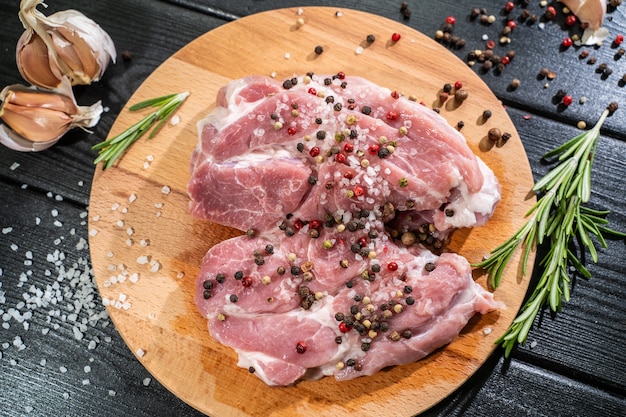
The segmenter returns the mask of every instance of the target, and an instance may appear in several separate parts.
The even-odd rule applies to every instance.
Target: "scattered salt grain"
[[[14,171],[15,170],[20,166],[20,164],[16,162],[15,162],[10,166],[10,170]]]
[[[297,11],[297,15],[299,16],[303,15],[304,11],[302,8],[299,8]]]
[[[6,235],[7,234],[12,232],[13,228],[11,227],[7,227],[2,229],[2,233]]]
[[[84,181],[81,180],[77,182],[78,186],[83,187],[84,185]]]
[[[358,46],[355,51],[355,54],[358,55],[362,54],[364,50],[365,49],[361,46]]]
[[[132,203],[137,199],[136,193],[135,195],[134,193],[129,196],[129,202]]]
[[[168,186],[163,186],[161,190],[162,193],[167,195],[168,194],[171,192],[171,188]]]
[[[116,223],[117,226],[121,228],[124,227],[124,223],[125,224],[123,220],[118,220]]]
[[[537,342],[538,341],[534,340],[529,344],[531,345],[529,345],[531,349],[536,347],[537,346]]]
[[[185,275],[184,272],[180,271],[182,272],[178,272],[176,276],[178,279],[182,279]]]
[[[154,160],[154,156],[150,154],[151,155],[147,155],[146,159],[148,160],[146,161],[152,162]]]
[[[31,413],[33,411],[33,407],[29,405],[28,405],[24,407],[25,412],[27,413]]]
[[[491,327],[487,327],[483,329],[483,331],[484,335],[488,335],[492,333],[492,329]]]
[[[112,205],[111,208],[112,211],[116,211],[118,208],[119,210],[120,204],[116,203]]]
[[[134,273],[129,276],[129,281],[133,283],[134,283],[138,282],[139,278],[139,277],[138,273]]]
[[[149,246],[150,242],[150,240],[148,239],[144,239],[140,240],[140,246],[145,247]]]
[[[149,257],[145,255],[144,255],[137,257],[137,263],[141,265],[144,265],[148,263],[149,261]]]
[[[56,195],[55,198],[56,201],[63,201],[63,196],[59,195]]]
[[[116,395],[116,391],[112,390],[108,390],[108,395],[112,397]]]
[[[91,372],[91,367],[89,365],[85,365],[83,369],[85,373],[87,373]]]
[[[284,58],[286,59],[290,59],[291,57],[290,53],[285,53]]]
[[[89,231],[89,235],[93,237],[97,235],[98,234],[98,230],[96,229],[92,229]]]
[[[63,397],[65,400],[69,399],[70,396],[69,393],[65,392],[63,393]]]
[[[136,351],[136,355],[141,358],[142,357],[145,355],[145,351],[143,349],[139,348]]]
[[[90,385],[90,380],[88,379],[83,379],[82,381],[82,385],[85,386]]]
[[[172,116],[172,117],[170,122],[172,126],[176,126],[180,121],[180,117],[177,115]]]
[[[130,227],[126,229],[126,232],[128,236],[132,236],[134,233],[134,229],[131,227]]]
[[[40,363],[41,366],[45,366],[47,362],[45,358],[41,360]]]
[[[143,383],[144,386],[148,386],[150,384],[151,380],[151,378],[147,377],[148,378],[144,378]]]
[[[67,368],[65,366],[61,366],[60,365],[59,370],[61,373],[65,373],[67,372]]]
[[[154,260],[151,260],[150,263],[151,268],[150,269],[151,272],[155,273],[159,271],[161,267],[161,265],[158,261]]]

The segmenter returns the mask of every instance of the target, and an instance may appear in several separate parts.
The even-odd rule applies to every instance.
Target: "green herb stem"
[[[591,171],[601,127],[610,112],[608,107],[593,128],[580,134],[544,155],[546,159],[558,156],[559,164],[552,169],[534,185],[533,190],[538,194],[538,200],[525,215],[528,219],[525,224],[506,241],[492,251],[489,256],[472,266],[483,269],[489,274],[491,286],[495,288],[499,287],[503,272],[512,256],[520,246],[524,246],[522,260],[522,273],[526,276],[526,266],[531,251],[536,245],[546,243],[550,248],[540,262],[542,273],[530,296],[525,302],[513,323],[495,343],[503,346],[507,358],[515,346],[525,342],[536,317],[546,304],[554,313],[561,310],[563,302],[570,300],[570,288],[569,265],[573,266],[584,278],[591,278],[590,272],[578,259],[569,247],[577,238],[582,247],[587,248],[593,261],[597,262],[598,256],[592,235],[604,249],[607,245],[603,235],[610,235],[617,238],[625,238],[626,234],[607,228],[609,210],[594,210],[583,205],[589,201],[591,194]]]
[[[151,132],[148,139],[153,138],[160,130],[164,124],[185,100],[189,95],[189,91],[184,93],[172,94],[146,100],[129,107],[129,111],[137,111],[149,107],[159,108],[146,116],[141,120],[114,137],[94,145],[91,149],[100,152],[94,161],[94,165],[103,162],[103,170],[111,167],[126,150],[146,132],[152,128]]]

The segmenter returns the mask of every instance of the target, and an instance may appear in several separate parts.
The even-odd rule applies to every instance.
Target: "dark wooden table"
[[[50,0],[46,13],[75,7],[99,23],[112,36],[118,51],[118,62],[109,68],[100,83],[74,89],[79,104],[90,104],[100,99],[108,110],[90,135],[76,128],[49,150],[38,153],[21,153],[0,147],[0,416],[79,416],[196,416],[201,414],[178,399],[149,375],[128,349],[107,316],[90,273],[87,221],[91,180],[94,172],[92,144],[104,139],[121,108],[146,77],[170,55],[201,34],[240,17],[270,9],[295,6],[291,1],[154,0],[92,1]],[[551,21],[543,21],[544,8],[536,1],[516,1],[511,16],[517,24],[506,47],[497,45],[506,17],[503,1],[464,0],[408,1],[411,18],[404,20],[399,1],[302,1],[301,6],[317,5],[355,8],[399,20],[433,38],[449,15],[457,17],[453,33],[466,42],[462,48],[445,45],[464,61],[473,49],[484,49],[484,36],[496,40],[496,51],[516,50],[516,56],[501,74],[482,71],[479,63],[475,69],[505,105],[523,141],[536,179],[550,168],[540,160],[542,154],[580,132],[575,125],[581,120],[592,126],[609,102],[616,101],[622,108],[609,118],[602,132],[593,173],[592,207],[612,210],[608,217],[613,227],[626,232],[625,178],[626,144],[626,88],[621,78],[626,74],[626,57],[619,57],[619,47],[610,44],[617,34],[626,32],[626,4],[610,10],[604,23],[612,34],[602,46],[561,48],[562,39],[581,30],[578,25],[567,27],[560,3],[554,3],[559,15]],[[571,300],[556,317],[547,311],[538,318],[527,342],[506,359],[499,348],[466,384],[423,415],[512,416],[626,416],[626,295],[625,274],[626,246],[623,240],[611,240],[607,249],[600,251],[598,264],[593,264],[587,253],[580,256],[593,274],[593,279],[574,278]],[[19,1],[0,0],[0,86],[23,82],[15,65],[15,45],[23,29],[17,17]],[[484,7],[497,19],[491,26],[469,19],[473,7]],[[574,103],[565,109],[554,101],[559,88],[574,98]],[[525,6],[541,18],[537,22],[518,20]],[[551,82],[538,76],[544,66],[557,74]],[[600,73],[599,64],[605,63],[612,73]],[[522,82],[516,90],[509,87],[515,77]],[[588,58],[579,58],[582,49],[591,52]],[[125,50],[131,59],[121,58]]]

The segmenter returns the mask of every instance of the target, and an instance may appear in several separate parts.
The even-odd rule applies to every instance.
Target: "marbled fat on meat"
[[[492,171],[469,149],[463,136],[435,112],[362,78],[340,75],[295,77],[282,83],[268,77],[252,76],[233,81],[219,91],[215,110],[199,123],[199,142],[191,157],[190,210],[195,216],[253,233],[223,241],[207,251],[197,280],[195,301],[201,314],[209,320],[209,330],[213,338],[238,352],[240,367],[249,368],[268,385],[290,385],[301,379],[316,379],[330,374],[341,381],[372,374],[388,366],[415,362],[454,339],[475,313],[485,314],[501,306],[490,293],[473,281],[469,262],[459,255],[441,252],[451,232],[457,228],[479,226],[487,222],[500,198],[500,187]]]

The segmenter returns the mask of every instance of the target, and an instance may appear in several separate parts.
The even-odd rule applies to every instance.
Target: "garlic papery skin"
[[[76,10],[65,10],[46,16],[37,9],[38,4],[46,5],[43,0],[22,0],[20,7],[19,17],[25,29],[17,44],[16,55],[17,66],[22,76],[30,83],[43,88],[54,89],[60,85],[64,76],[70,79],[72,85],[89,84],[100,79],[110,62],[116,60],[116,49],[110,36],[95,22]]]
[[[0,143],[12,149],[22,151],[40,151],[53,145],[66,133],[74,127],[79,127],[86,129],[95,125],[98,121],[103,110],[100,101],[90,106],[80,106],[76,104],[69,82],[66,80],[61,88],[64,92],[43,91],[21,85],[12,85],[4,88],[0,94],[0,118],[5,124],[0,126]]]

